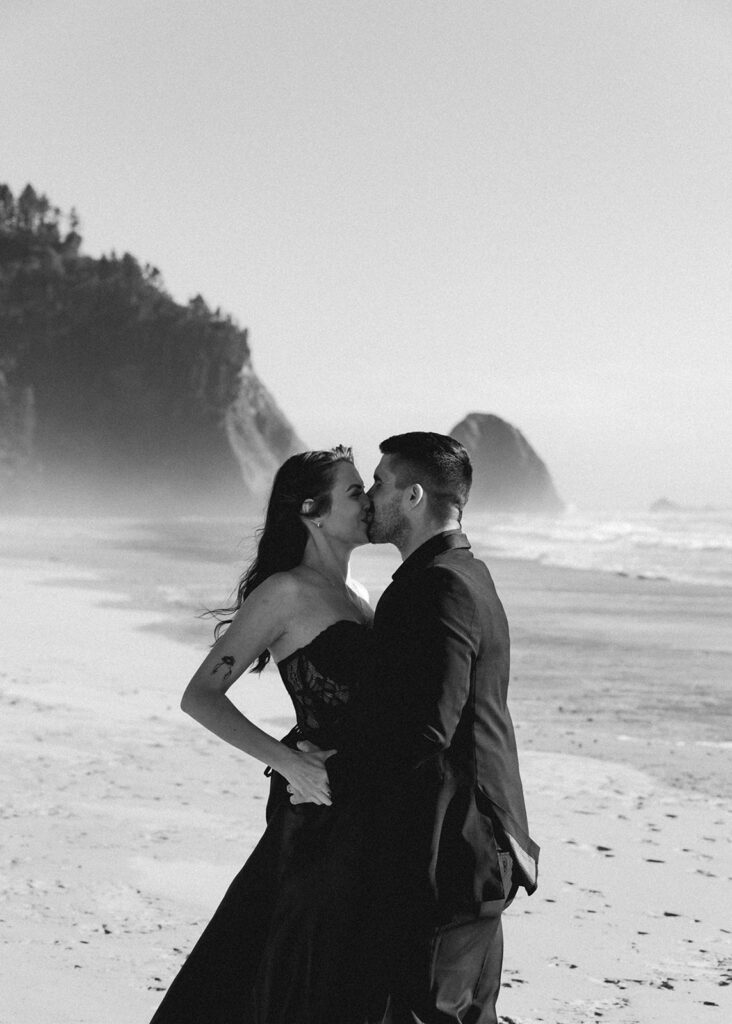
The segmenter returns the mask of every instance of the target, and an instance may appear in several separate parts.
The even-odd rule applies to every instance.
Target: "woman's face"
[[[353,547],[368,543],[368,525],[371,507],[370,499],[365,494],[362,478],[352,463],[343,461],[336,464],[334,471],[330,511],[317,518],[322,522],[322,530],[327,536]]]

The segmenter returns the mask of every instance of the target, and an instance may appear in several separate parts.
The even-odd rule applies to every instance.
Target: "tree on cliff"
[[[152,372],[168,372],[169,346],[194,348],[227,336],[243,359],[249,355],[245,332],[240,331],[228,317],[214,316],[199,295],[186,306],[179,305],[165,292],[159,270],[149,265],[141,266],[131,254],[102,256],[99,260],[79,255],[81,240],[75,229],[79,221],[75,212],[65,215],[28,184],[16,201],[7,185],[0,186],[0,355],[6,371],[23,373],[48,357],[51,346],[57,359],[63,355],[70,361],[69,369],[76,369],[76,362],[109,366],[128,360],[131,352],[147,351]]]
[[[63,473],[69,465],[93,475],[105,468],[147,480],[177,473],[202,480],[223,469],[235,474],[247,465],[247,452],[236,450],[235,437],[246,437],[250,449],[260,442],[240,421],[248,415],[240,400],[244,381],[252,391],[252,374],[247,333],[219,311],[212,312],[200,295],[181,306],[166,292],[159,269],[139,262],[129,253],[92,258],[82,254],[77,211],[65,215],[29,184],[16,199],[7,185],[0,185],[0,470],[13,471],[32,462],[46,473]],[[270,447],[275,464],[301,444],[260,384],[257,401],[268,410],[263,422],[261,462]]]

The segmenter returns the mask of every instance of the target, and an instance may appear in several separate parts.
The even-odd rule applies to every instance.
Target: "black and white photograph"
[[[718,0],[0,0],[0,743],[0,1024],[724,1024],[732,1019],[732,67],[732,6]]]

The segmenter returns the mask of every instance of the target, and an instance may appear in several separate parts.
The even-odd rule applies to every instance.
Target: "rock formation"
[[[0,186],[0,506],[59,503],[64,508],[102,502],[123,511],[167,509],[235,513],[245,504],[261,506],[275,470],[288,455],[305,447],[253,370],[247,333],[218,311],[211,311],[199,295],[186,306],[176,304],[164,290],[158,270],[142,266],[129,254],[92,259],[81,254],[75,213],[63,233],[63,216],[29,187],[16,201],[6,186]]]
[[[551,515],[561,513],[564,508],[545,465],[519,430],[493,414],[471,413],[449,432],[467,448],[473,464],[474,475],[471,497],[471,507],[482,507],[492,511],[523,512]]]
[[[662,497],[653,502],[649,508],[649,512],[654,513],[666,513],[683,511],[682,506],[664,497]]]

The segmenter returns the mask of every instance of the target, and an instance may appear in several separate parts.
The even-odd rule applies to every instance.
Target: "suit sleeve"
[[[404,615],[402,632],[395,650],[386,653],[385,675],[388,685],[382,687],[378,707],[371,706],[367,721],[364,714],[348,750],[331,758],[327,763],[332,789],[335,795],[356,785],[393,780],[399,773],[411,771],[449,747],[471,691],[471,680],[476,651],[474,636],[475,602],[462,580],[452,572],[434,568],[424,573]]]

